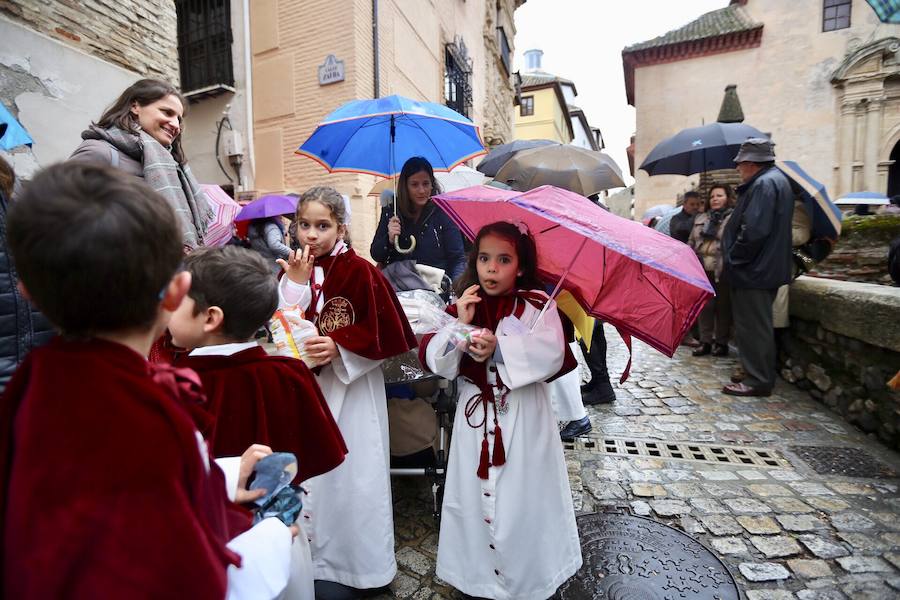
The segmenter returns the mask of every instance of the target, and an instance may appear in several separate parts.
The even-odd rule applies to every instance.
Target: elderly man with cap
[[[739,396],[769,396],[775,383],[776,359],[772,306],[778,287],[791,281],[791,230],[793,206],[793,195],[788,178],[774,166],[774,144],[767,138],[750,138],[743,143],[734,161],[743,183],[738,188],[738,202],[723,233],[722,243],[725,274],[731,286],[736,339],[745,376],[743,380],[724,386],[723,393]]]

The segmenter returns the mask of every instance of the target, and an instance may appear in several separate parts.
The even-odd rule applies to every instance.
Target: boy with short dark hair
[[[333,469],[343,461],[347,451],[344,441],[313,375],[301,360],[287,357],[269,356],[253,338],[254,333],[268,322],[278,305],[277,282],[265,260],[255,251],[234,246],[200,248],[184,258],[184,268],[192,277],[191,290],[168,324],[173,344],[193,352],[176,360],[176,366],[193,368],[201,378],[213,420],[207,436],[215,456],[233,455],[252,443],[266,444],[276,451],[291,452],[297,457],[299,470],[295,481],[300,482]]]
[[[145,358],[153,341],[159,337],[190,286],[190,275],[178,269],[183,256],[180,227],[167,201],[141,182],[107,167],[72,163],[53,166],[38,174],[9,211],[8,236],[22,288],[62,335],[30,354],[14,376],[0,403],[0,534],[2,538],[2,592],[7,598],[98,597],[157,597],[224,598],[241,558],[225,545],[235,534],[250,527],[247,513],[227,502],[223,472],[211,461],[186,407],[203,401],[195,373],[147,363]],[[244,535],[260,533],[286,564],[289,555],[291,531],[275,519],[267,519]]]

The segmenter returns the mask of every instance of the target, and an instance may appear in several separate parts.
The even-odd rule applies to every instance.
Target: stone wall
[[[856,216],[846,217],[842,224],[842,233],[839,241],[827,259],[817,265],[810,274],[820,277],[843,280],[891,285],[891,280],[887,270],[887,261],[889,242],[900,235],[900,215],[876,215],[872,216]]]
[[[27,27],[86,53],[144,76],[163,79],[178,86],[179,80],[176,9],[173,0],[82,0],[78,2],[59,0],[0,0],[0,14]]]
[[[808,391],[810,395],[868,433],[873,433],[892,448],[900,449],[900,392],[890,390],[885,383],[900,370],[900,295],[895,288],[871,284],[802,277],[792,285],[790,299],[791,325],[782,341],[779,357],[779,368],[784,379]]]

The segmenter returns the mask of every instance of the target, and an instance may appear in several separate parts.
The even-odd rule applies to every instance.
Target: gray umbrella
[[[494,177],[503,165],[514,156],[517,152],[547,145],[558,144],[555,141],[543,139],[531,139],[527,140],[515,140],[512,142],[500,145],[492,149],[481,161],[475,169],[490,177]]]
[[[507,183],[515,190],[526,191],[544,185],[553,185],[586,196],[611,188],[624,187],[624,183],[621,170],[612,158],[601,152],[565,144],[553,144],[519,152],[505,164],[495,176],[495,180]]]

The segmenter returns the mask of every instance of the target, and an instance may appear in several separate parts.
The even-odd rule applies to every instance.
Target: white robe
[[[393,509],[390,485],[388,419],[384,380],[380,367],[382,360],[369,360],[338,345],[339,355],[315,377],[348,448],[348,454],[343,463],[331,471],[303,482],[306,491],[301,519],[310,544],[315,579],[336,582],[356,588],[366,589],[386,586],[394,579],[397,569],[394,551]],[[297,304],[306,311],[312,298],[309,286],[300,286],[283,277],[279,285],[280,307]],[[314,267],[316,282],[322,282],[324,277],[322,267]],[[326,299],[320,293],[317,310],[321,310]]]
[[[490,468],[487,481],[476,476],[484,430],[468,426],[464,410],[467,400],[479,391],[477,387],[464,378],[459,378],[460,396],[455,419],[443,502],[436,575],[468,595],[493,599],[546,600],[583,564],[563,449],[545,381],[560,369],[564,358],[564,337],[554,302],[534,332],[504,336],[509,316],[500,322],[497,333],[502,363],[489,362],[509,388],[507,413],[498,415],[506,454],[506,464]],[[446,332],[439,332],[429,343],[426,354],[429,369],[447,379],[457,377],[462,352],[448,347]],[[540,311],[527,303],[520,321],[530,330]],[[494,436],[488,435],[489,451],[492,457]],[[479,422],[481,408],[473,416],[473,422]],[[489,370],[489,383],[495,375]]]
[[[577,421],[587,416],[581,393],[581,378],[580,367],[547,384],[552,404],[557,420],[562,422]],[[578,342],[571,342],[570,348],[574,356],[578,356]]]

